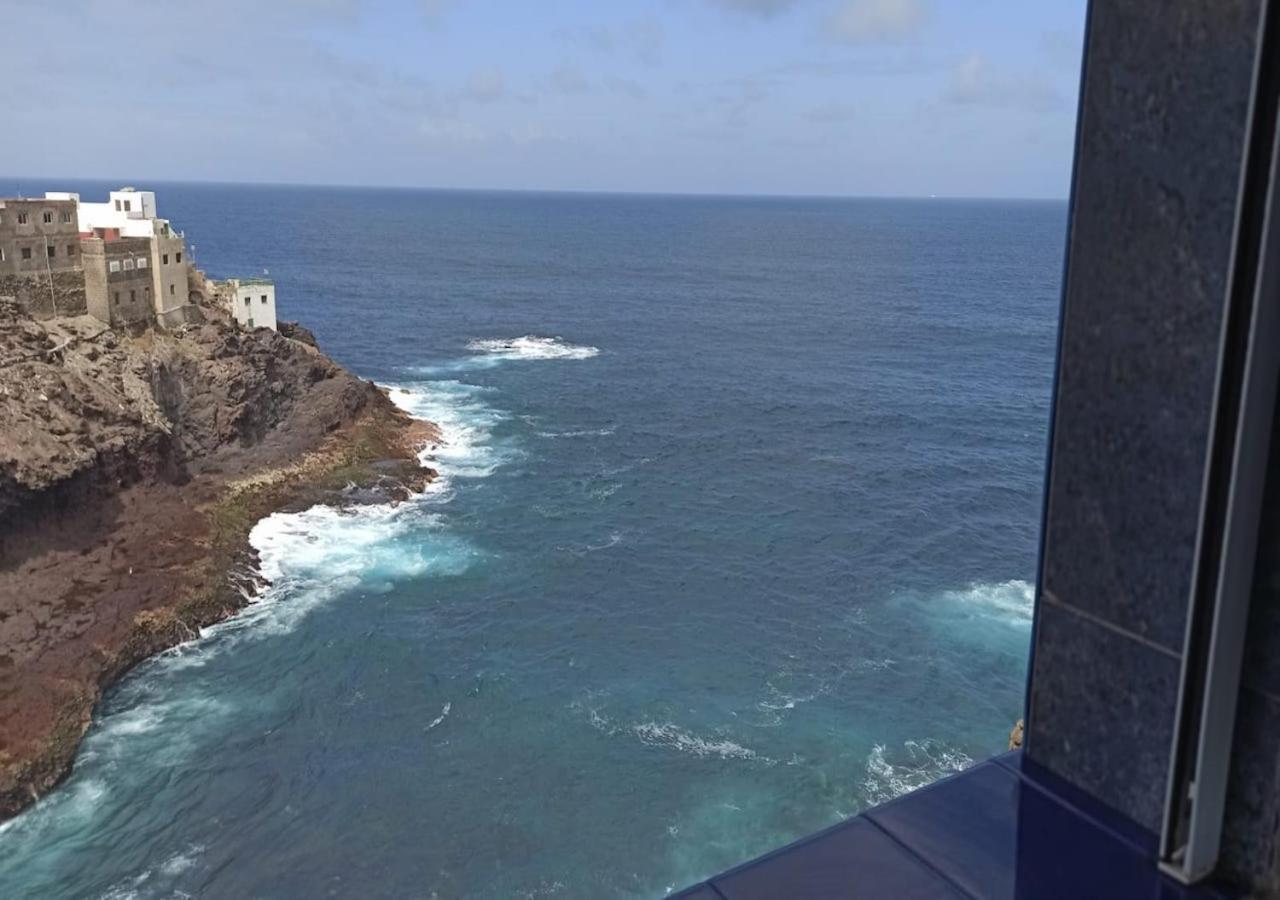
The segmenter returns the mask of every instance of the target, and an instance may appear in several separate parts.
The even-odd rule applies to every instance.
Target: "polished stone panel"
[[[1044,601],[1038,608],[1037,647],[1031,679],[1027,752],[1034,760],[1151,831],[1160,830],[1181,665],[1176,656],[1086,619],[1072,611]]]
[[[1062,601],[1180,653],[1190,586],[1224,306],[1259,15],[1259,0],[1183,0],[1177,4],[1113,0],[1092,4],[1068,258],[1043,572],[1043,585]]]
[[[1280,771],[1276,768],[1280,760],[1280,702],[1247,688],[1242,691],[1238,702],[1232,762],[1229,778],[1221,857],[1223,873],[1240,881],[1280,891],[1280,865],[1277,829],[1280,824]]]

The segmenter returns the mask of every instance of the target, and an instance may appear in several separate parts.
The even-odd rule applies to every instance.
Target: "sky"
[[[0,175],[146,181],[221,181],[457,188],[872,196],[1065,197],[1069,188],[1085,0],[349,0],[0,0],[6,43],[6,140],[0,143]]]

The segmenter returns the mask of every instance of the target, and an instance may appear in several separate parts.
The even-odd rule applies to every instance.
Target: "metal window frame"
[[[1242,171],[1216,383],[1210,447],[1203,486],[1200,521],[1167,786],[1160,849],[1160,868],[1180,881],[1191,884],[1210,875],[1218,864],[1237,704],[1280,366],[1280,0],[1271,0],[1262,10],[1245,157]]]

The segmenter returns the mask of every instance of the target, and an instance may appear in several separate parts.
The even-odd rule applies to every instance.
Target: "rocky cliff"
[[[0,818],[17,811],[66,775],[101,690],[140,659],[189,637],[244,605],[254,560],[246,536],[256,520],[276,509],[327,501],[348,502],[350,484],[373,488],[359,496],[394,499],[422,486],[431,473],[418,467],[415,450],[436,438],[433,429],[402,414],[374,384],[355,377],[322,354],[305,328],[244,332],[214,309],[206,323],[175,333],[120,334],[85,316],[34,322],[14,303],[0,297]]]

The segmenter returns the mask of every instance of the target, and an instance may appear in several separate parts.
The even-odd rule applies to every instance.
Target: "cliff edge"
[[[275,510],[328,502],[401,499],[424,485],[432,473],[418,465],[416,451],[439,438],[433,427],[405,416],[375,385],[352,375],[320,352],[309,332],[297,326],[243,331],[217,310],[210,310],[207,323],[175,332],[121,333],[88,316],[33,322],[11,301],[0,297],[0,818],[13,815],[64,778],[102,690],[139,660],[196,635],[200,628],[233,614],[252,597],[254,556],[246,538],[255,521]]]

